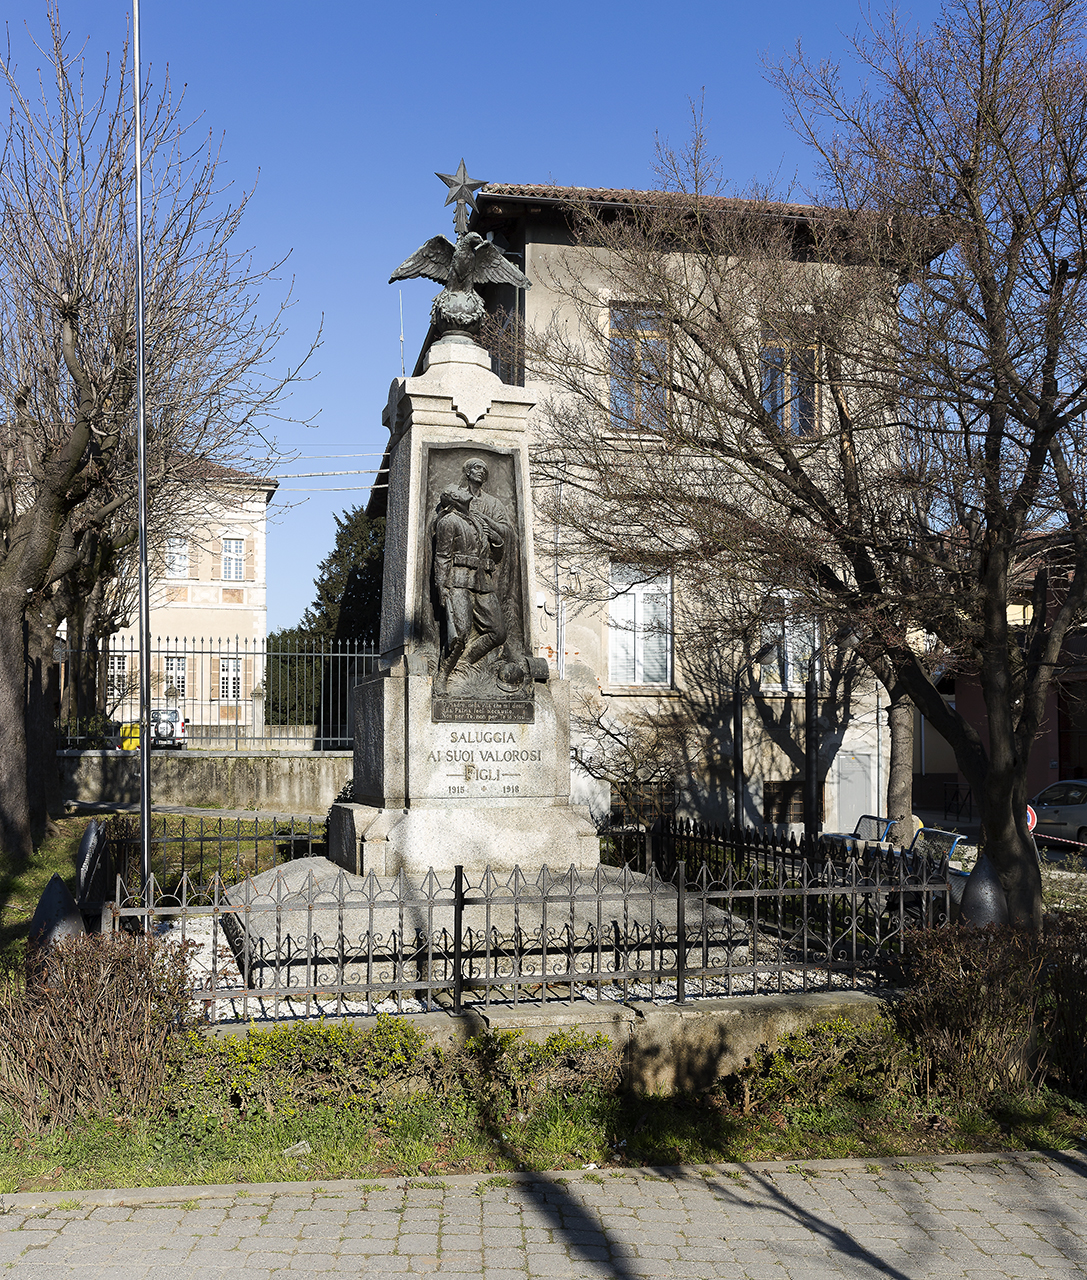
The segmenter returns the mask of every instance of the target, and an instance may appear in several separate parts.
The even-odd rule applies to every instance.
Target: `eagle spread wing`
[[[525,275],[505,257],[500,249],[490,242],[485,242],[475,250],[473,264],[473,275],[475,284],[486,283],[507,284],[523,289],[529,288],[531,283]]]
[[[443,285],[447,282],[455,248],[448,239],[440,235],[431,238],[398,267],[390,278],[389,283],[417,277],[424,277]]]

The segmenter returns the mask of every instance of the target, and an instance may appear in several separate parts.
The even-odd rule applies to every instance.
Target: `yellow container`
[[[131,723],[121,725],[120,745],[122,750],[138,750],[140,745],[140,727],[139,723]]]

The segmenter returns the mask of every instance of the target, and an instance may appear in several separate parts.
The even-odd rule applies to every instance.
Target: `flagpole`
[[[151,690],[149,617],[149,579],[147,526],[145,361],[142,167],[143,163],[142,78],[139,0],[132,0],[133,24],[133,81],[135,137],[135,202],[136,280],[135,314],[136,334],[138,531],[139,535],[139,608],[140,733],[139,742],[140,780],[140,839],[142,880],[145,905],[151,907],[150,712]]]

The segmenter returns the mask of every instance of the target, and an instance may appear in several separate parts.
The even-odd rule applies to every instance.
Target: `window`
[[[224,539],[222,544],[223,550],[223,578],[229,580],[242,580],[244,576],[244,539]]]
[[[663,427],[666,412],[669,352],[663,317],[650,309],[628,305],[610,307],[610,360],[611,366],[610,395],[612,424],[614,428],[658,430]]]
[[[783,431],[800,437],[814,434],[818,424],[817,352],[815,347],[783,342],[771,333],[764,333],[761,355],[763,407]]]
[[[613,783],[611,790],[610,822],[615,826],[639,825],[649,827],[660,817],[675,814],[677,807],[677,790],[674,777],[643,781],[635,781],[620,789]]]
[[[128,666],[127,662],[128,654],[124,652],[116,653],[111,652],[108,656],[107,669],[107,694],[110,701],[114,703],[121,701],[128,695]]]
[[[800,824],[804,823],[803,798],[804,783],[802,779],[794,779],[787,781],[768,781],[763,783],[763,819],[766,824],[776,826],[792,824]],[[825,800],[824,787],[819,787],[819,797],[820,821],[823,821]]]
[[[167,538],[165,561],[166,576],[172,578],[189,577],[189,555],[188,540],[181,536],[171,536]]]
[[[523,316],[519,313],[524,301],[519,301],[511,312],[501,307],[486,316],[483,322],[480,341],[491,356],[491,370],[507,385],[525,386],[525,332]],[[523,294],[518,294],[519,299],[523,299]]]
[[[220,658],[220,686],[219,695],[222,700],[239,700],[241,695],[242,658]]]
[[[635,684],[666,685],[671,681],[672,638],[671,633],[671,580],[667,574],[646,581],[635,567],[624,565],[613,565],[611,571],[612,598],[609,612],[610,642],[609,679],[612,684],[627,685]]]
[[[168,698],[185,699],[186,693],[187,658],[183,655],[167,655],[165,659],[165,688]],[[170,693],[171,688],[175,693]]]
[[[1087,787],[1084,783],[1067,782],[1055,784],[1039,794],[1035,803],[1039,807],[1053,807],[1061,805],[1081,805],[1087,802]]]
[[[775,597],[766,602],[762,632],[764,644],[773,644],[773,648],[762,660],[760,666],[760,683],[765,689],[801,689],[809,677],[813,653],[817,653],[817,625],[812,619],[799,612],[795,601],[787,597]]]

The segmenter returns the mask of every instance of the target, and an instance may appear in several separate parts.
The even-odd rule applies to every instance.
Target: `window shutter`
[[[199,568],[200,546],[195,540],[190,540],[188,544],[188,555],[189,575],[190,579],[199,578]]]
[[[642,593],[641,641],[642,645],[642,680],[647,683],[667,684],[669,673],[669,623],[668,597],[665,592],[657,590],[647,590]]]
[[[220,659],[217,657],[212,657],[211,662],[211,687],[209,696],[211,700],[218,700],[220,693]]]
[[[220,539],[213,539],[210,544],[210,552],[212,563],[211,576],[214,580],[222,577],[222,543]]]
[[[635,595],[629,591],[616,596],[610,603],[609,618],[610,645],[609,680],[611,684],[631,684],[635,682]]]
[[[196,658],[194,654],[187,657],[187,677],[186,694],[189,699],[195,699],[196,695]]]
[[[255,581],[255,539],[249,538],[245,540],[244,579],[248,581]]]
[[[244,660],[243,665],[243,683],[241,694],[243,699],[248,699],[252,696],[253,682],[253,660],[251,656],[247,656]]]

